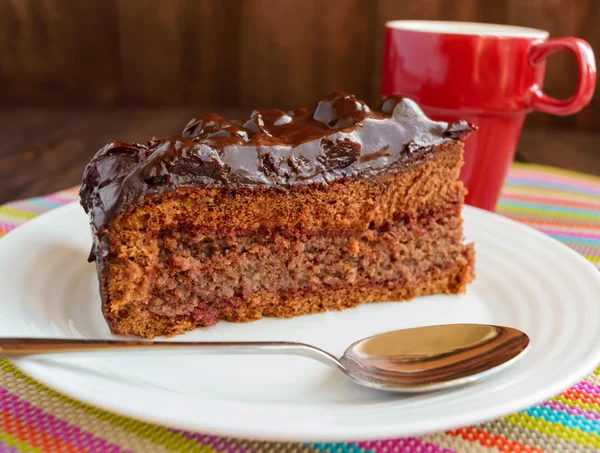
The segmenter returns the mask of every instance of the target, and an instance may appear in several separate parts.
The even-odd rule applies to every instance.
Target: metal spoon
[[[288,342],[175,342],[131,340],[101,340],[34,338],[0,338],[0,356],[17,356],[52,353],[87,352],[104,350],[193,348],[203,353],[216,354],[291,354],[312,358],[339,370],[356,383],[367,387],[394,392],[417,393],[459,386],[491,375],[514,363],[528,349],[529,337],[518,329],[500,326],[477,324],[450,324],[414,328],[383,333],[357,341],[348,348],[340,359],[316,347],[304,343]]]

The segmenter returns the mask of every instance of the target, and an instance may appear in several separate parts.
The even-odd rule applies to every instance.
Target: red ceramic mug
[[[429,116],[435,119],[449,121],[464,119],[479,127],[466,142],[465,161],[460,177],[468,189],[467,203],[490,211],[494,210],[507,172],[513,158],[526,113],[537,110],[557,115],[569,115],[577,112],[589,103],[594,91],[596,79],[595,59],[590,45],[581,39],[573,38],[548,39],[548,32],[524,27],[472,23],[425,21],[394,21],[386,23],[382,71],[382,96],[400,94],[414,99]],[[546,57],[562,49],[574,54],[579,70],[579,76],[574,95],[566,100],[553,99],[542,92]]]

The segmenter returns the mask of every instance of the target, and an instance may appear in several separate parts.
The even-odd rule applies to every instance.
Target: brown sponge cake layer
[[[174,316],[191,313],[196,300],[209,304],[216,300],[245,299],[257,293],[273,293],[295,291],[311,292],[323,287],[338,287],[352,285],[382,284],[389,281],[406,283],[435,267],[450,268],[463,252],[460,232],[455,231],[460,218],[453,216],[436,220],[432,217],[421,219],[419,225],[393,225],[383,231],[327,231],[297,236],[269,232],[245,236],[237,234],[187,233],[185,229],[166,232],[158,241],[158,255],[149,294],[141,297],[149,300],[148,309],[157,315]]]
[[[295,186],[287,192],[280,192],[270,189],[249,189],[239,188],[235,193],[217,189],[180,189],[175,192],[148,199],[143,203],[125,210],[118,215],[104,233],[102,239],[110,243],[115,243],[115,235],[119,235],[118,243],[142,245],[147,238],[167,228],[175,227],[181,222],[207,230],[268,230],[272,228],[301,232],[331,229],[368,229],[397,221],[407,215],[413,216],[422,211],[442,208],[448,203],[455,204],[462,203],[464,192],[462,184],[456,181],[462,164],[462,143],[449,143],[439,147],[435,157],[406,169],[375,177],[341,181],[328,185]]]
[[[113,332],[151,338],[157,335],[173,335],[195,327],[213,325],[221,319],[238,322],[255,320],[263,316],[287,317],[354,306],[360,303],[382,300],[405,300],[423,294],[463,292],[473,276],[473,249],[462,244],[461,188],[436,186],[429,176],[444,159],[439,159],[400,174],[393,174],[377,180],[349,182],[344,189],[358,199],[335,207],[358,214],[345,224],[363,228],[339,229],[335,214],[308,224],[296,217],[288,224],[281,220],[277,228],[254,227],[252,219],[243,217],[243,204],[238,208],[239,216],[228,220],[224,227],[204,221],[205,216],[186,215],[187,209],[179,209],[194,198],[188,193],[176,204],[171,198],[153,201],[152,208],[142,206],[123,218],[125,228],[115,221],[109,235],[114,244],[101,273],[105,313]],[[391,208],[409,185],[414,190],[433,194],[419,212],[402,212]],[[273,197],[265,209],[271,209],[271,215],[303,204],[304,200],[291,197]],[[378,203],[389,203],[383,210],[374,202],[363,210],[356,208],[366,197],[363,191],[381,190]],[[313,206],[329,206],[329,191],[315,192],[299,196],[311,196]],[[161,212],[165,219],[153,221],[144,216],[160,217]],[[456,166],[459,154],[449,152]],[[134,219],[142,219],[134,230]]]
[[[458,294],[464,292],[466,286],[473,278],[474,257],[472,248],[468,247],[455,265],[446,269],[434,268],[431,272],[413,280],[410,285],[400,285],[390,281],[388,285],[325,287],[314,293],[290,292],[286,294],[263,293],[247,299],[240,303],[223,303],[215,305],[219,319],[231,322],[245,322],[252,321],[265,317],[274,317],[285,318],[328,311],[348,309],[364,303],[388,301],[407,301],[419,296],[438,294]],[[197,319],[191,316],[171,317],[157,316],[146,309],[145,305],[140,303],[131,305],[123,314],[106,314],[112,333],[119,335],[133,335],[150,339],[161,335],[172,336],[206,325],[205,319],[201,317]],[[210,316],[211,321],[218,318]]]

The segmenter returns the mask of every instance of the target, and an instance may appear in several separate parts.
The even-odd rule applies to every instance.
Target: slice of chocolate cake
[[[303,109],[286,112],[275,109],[255,111],[248,120],[228,121],[213,113],[189,122],[181,137],[139,144],[111,143],[99,151],[85,170],[80,202],[90,216],[94,240],[91,259],[96,259],[104,314],[113,333],[150,338],[160,335],[174,335],[201,326],[211,326],[220,320],[247,322],[266,316],[285,317],[349,308],[366,302],[407,300],[419,295],[463,292],[474,276],[474,248],[463,243],[461,211],[465,189],[457,179],[462,162],[463,140],[473,128],[464,121],[449,124],[429,120],[412,100],[395,96],[384,101],[380,111],[374,111],[351,95],[335,92],[319,102],[313,112]]]

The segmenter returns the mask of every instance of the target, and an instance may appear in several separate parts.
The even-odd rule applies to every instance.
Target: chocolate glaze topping
[[[247,120],[227,120],[214,113],[193,119],[185,127],[181,137],[160,140],[152,139],[147,144],[114,142],[100,149],[86,168],[80,193],[82,206],[90,216],[96,244],[106,225],[118,212],[147,198],[173,191],[179,188],[208,187],[233,191],[245,188],[268,188],[288,191],[299,185],[327,184],[342,178],[373,175],[397,166],[406,166],[430,156],[433,147],[450,140],[463,140],[475,128],[463,120],[451,124],[429,120],[415,102],[400,96],[392,96],[384,101],[379,111],[373,111],[365,103],[346,93],[334,92],[319,101],[314,110],[298,109],[285,112],[277,109],[255,110]]]

